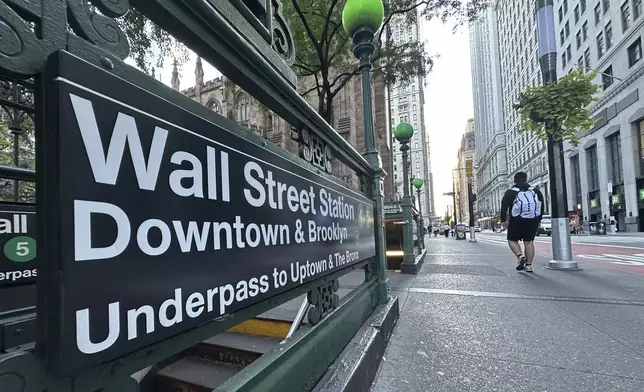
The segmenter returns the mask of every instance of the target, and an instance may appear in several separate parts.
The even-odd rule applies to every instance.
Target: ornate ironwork
[[[333,155],[330,147],[306,129],[304,127],[298,131],[299,152],[299,156],[313,165],[329,173],[332,173],[332,163]]]
[[[339,303],[339,296],[337,292],[339,289],[339,280],[334,279],[321,285],[308,292],[307,297],[308,301],[311,306],[308,313],[308,319],[309,323],[315,325],[328,313],[336,308]]]
[[[38,2],[17,0],[2,0],[0,4],[0,20],[4,26],[3,38],[0,42],[0,68],[21,75],[33,75],[41,71],[49,54],[58,49],[64,49],[74,39],[82,39],[122,59],[126,58],[129,53],[129,44],[126,36],[114,18],[122,16],[129,10],[129,0],[71,0]]]
[[[295,55],[294,44],[291,32],[282,13],[282,3],[278,0],[272,0],[273,8],[272,39],[272,46],[277,53],[284,59],[286,63],[290,66],[294,63]]]
[[[365,266],[364,268],[365,272],[365,281],[370,281],[376,278],[377,270],[376,271],[377,265],[376,267],[375,259],[371,259]]]

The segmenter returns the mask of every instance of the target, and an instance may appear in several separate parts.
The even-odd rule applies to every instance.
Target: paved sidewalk
[[[534,275],[515,271],[515,260],[508,250],[486,243],[473,243],[444,238],[425,239],[429,250],[423,268],[416,277],[390,273],[392,293],[401,299],[401,315],[372,388],[372,392],[477,391],[578,391],[583,392],[644,391],[644,275],[597,268],[583,263],[583,272],[558,272],[545,269],[548,259],[540,256],[534,262]]]

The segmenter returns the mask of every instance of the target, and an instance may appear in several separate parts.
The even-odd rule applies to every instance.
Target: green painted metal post
[[[424,184],[424,180],[418,177],[412,178],[411,184],[415,187],[417,192],[418,208],[419,213],[418,224],[418,231],[419,235],[418,242],[418,251],[420,255],[425,247],[424,240],[424,221],[422,217],[421,189]]]
[[[403,197],[401,203],[403,218],[405,222],[403,230],[403,264],[408,264],[413,265],[415,260],[413,245],[413,226],[412,205],[409,181],[403,181]],[[407,123],[401,123],[396,126],[394,133],[395,138],[401,143],[400,150],[402,153],[403,169],[403,173],[407,174],[409,169],[408,154],[409,148],[408,144],[413,135],[414,131],[412,125]]]
[[[376,49],[372,39],[381,26],[384,16],[384,7],[381,0],[348,0],[344,7],[342,16],[343,26],[348,35],[352,36],[354,44],[353,53],[359,61],[359,68],[361,73],[364,132],[364,151],[363,155],[373,169],[372,188],[373,192],[372,197],[374,204],[374,224],[376,239],[376,251],[379,301],[384,304],[388,299],[388,284],[384,223],[383,195],[384,191],[382,160],[376,147],[373,123],[371,76],[372,68],[371,57]]]

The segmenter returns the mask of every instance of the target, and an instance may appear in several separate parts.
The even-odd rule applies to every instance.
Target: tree
[[[449,225],[451,221],[452,216],[450,214],[446,213],[443,219],[443,221],[444,223]]]
[[[35,148],[34,125],[31,117],[21,112],[21,122],[20,126],[21,132],[19,138],[19,161],[17,166],[24,168],[35,169]],[[14,136],[10,129],[10,125],[11,121],[5,107],[0,107],[0,165],[9,166],[16,166],[13,157]],[[5,179],[0,179],[0,200],[7,201],[20,201],[35,202],[35,185],[33,182],[21,181],[19,184],[19,200],[15,200],[13,185],[15,180]]]
[[[293,67],[299,77],[313,80],[313,86],[304,87],[302,96],[314,92],[318,95],[318,111],[327,121],[331,121],[333,100],[342,89],[359,72],[352,51],[353,43],[342,28],[341,15],[346,0],[283,0],[283,12],[295,40],[296,58]],[[489,0],[384,0],[386,13],[383,25],[376,37],[377,48],[373,59],[376,75],[382,78],[386,84],[392,85],[397,82],[406,83],[416,76],[424,76],[430,71],[433,61],[421,42],[410,41],[393,46],[391,25],[394,18],[405,18],[410,23],[418,16],[427,19],[439,18],[444,21],[453,18],[458,24],[475,19],[477,12],[489,4]],[[130,54],[138,67],[147,73],[152,66],[163,67],[165,57],[174,57],[181,66],[188,58],[189,52],[184,45],[134,9],[118,20],[130,43]]]
[[[145,72],[149,72],[151,67],[163,67],[165,59],[169,57],[176,59],[179,67],[189,59],[189,51],[183,44],[167,32],[152,22],[135,9],[132,9],[123,17],[116,19],[128,39],[130,47],[130,55],[135,62],[136,66]]]
[[[520,116],[520,125],[519,132],[529,132],[535,134],[540,140],[547,140],[550,135],[557,141],[565,140],[576,146],[578,145],[580,132],[591,130],[596,121],[591,118],[587,108],[594,101],[594,96],[599,89],[599,85],[592,83],[597,73],[584,73],[584,69],[580,68],[571,72],[554,83],[541,86],[528,87],[519,97],[518,101],[514,106]]]
[[[359,71],[352,50],[353,46],[351,38],[347,35],[342,27],[341,14],[346,0],[284,0],[284,15],[292,31],[295,43],[296,55],[294,66],[297,76],[314,79],[313,86],[307,86],[302,94],[316,93],[318,98],[318,113],[329,122],[332,118],[333,100],[342,89]],[[479,10],[487,5],[488,0],[384,0],[385,16],[382,27],[375,37],[376,51],[373,57],[374,71],[388,85],[398,83],[407,83],[414,78],[426,75],[431,69],[433,63],[432,58],[425,49],[423,43],[412,40],[392,45],[392,24],[398,18],[405,18],[405,22],[412,22],[419,16],[426,19],[439,18],[445,21],[453,17],[458,23],[474,20]]]

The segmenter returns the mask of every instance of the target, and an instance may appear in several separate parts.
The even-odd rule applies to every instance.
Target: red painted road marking
[[[615,261],[620,261],[616,258],[612,258],[608,259],[605,255],[614,255],[618,257],[631,258],[631,260],[636,260],[640,257],[634,256],[644,254],[644,249],[638,248],[619,247],[615,246],[608,247],[596,245],[576,243],[578,244],[572,244],[574,259],[581,263],[594,265],[599,267],[611,269],[635,274],[644,275],[644,263],[640,265],[632,265],[616,264]],[[551,243],[539,242],[534,242],[537,249],[537,254],[543,256],[552,257],[552,248]]]

